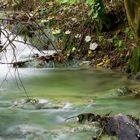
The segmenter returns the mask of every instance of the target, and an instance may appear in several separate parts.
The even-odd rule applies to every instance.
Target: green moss
[[[140,37],[140,21],[137,28],[137,36]]]
[[[133,74],[136,74],[139,70],[140,72],[140,44],[139,44],[135,47],[137,48],[134,48],[132,55],[132,58],[131,56],[130,60],[128,64],[128,68],[127,71]]]

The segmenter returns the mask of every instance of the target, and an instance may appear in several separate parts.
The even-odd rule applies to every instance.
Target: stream
[[[9,65],[0,64],[0,84],[1,82],[0,91],[0,139],[3,140],[65,140],[92,140],[93,136],[97,135],[98,129],[92,124],[79,124],[73,116],[83,113],[97,113],[103,115],[107,113],[111,112],[112,115],[120,113],[132,115],[140,118],[140,99],[132,95],[128,95],[118,96],[117,92],[120,87],[126,86],[135,87],[139,87],[139,83],[132,80],[128,80],[126,75],[119,73],[113,72],[108,70],[92,69],[82,69],[73,67],[61,68],[37,68],[33,67],[21,68],[13,68]],[[38,52],[38,50],[33,51],[32,47],[25,44],[17,44],[17,42],[13,42],[16,47],[15,55],[19,58],[26,56],[29,54]],[[1,62],[9,62],[14,61],[15,58],[12,54],[12,49],[8,44],[5,53],[1,53]],[[2,34],[2,41],[3,43],[7,41]],[[16,39],[23,40],[22,37],[17,36]],[[8,31],[12,39],[14,35],[13,35]],[[28,101],[28,97],[33,100]],[[7,42],[5,45],[9,43]]]

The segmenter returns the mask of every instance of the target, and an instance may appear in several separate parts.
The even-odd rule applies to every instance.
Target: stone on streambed
[[[85,124],[80,126],[79,126],[71,129],[71,132],[85,132],[89,131],[87,132],[91,131],[94,132],[94,135],[98,135],[96,134],[100,132],[99,128],[92,125],[89,125]]]
[[[13,63],[13,67],[38,67],[36,68],[40,67],[38,68],[45,67],[54,67],[54,62],[56,55],[57,54],[61,52],[61,50],[43,50],[39,52],[39,51],[28,52],[22,53],[18,56],[16,61],[14,62]]]
[[[79,63],[79,66],[82,68],[87,68],[91,67],[92,62],[90,61],[83,61]]]
[[[14,102],[13,104],[15,107],[22,108],[23,106],[27,101],[27,99],[20,99],[15,101]]]
[[[54,104],[49,102],[48,104],[43,104],[45,105],[40,104],[36,104],[36,109],[52,109],[50,110],[55,109],[68,110],[72,109],[72,105],[70,103],[62,104]]]
[[[45,99],[40,99],[28,98],[26,99],[20,99],[15,101],[14,104],[15,107],[26,109],[34,109],[41,108],[47,104],[49,103],[49,101]]]
[[[15,101],[14,103],[14,107],[25,109],[58,109],[67,110],[72,109],[72,105],[69,103],[62,104],[58,104],[52,103],[45,99],[39,99],[30,98],[26,99],[20,99]]]
[[[140,89],[138,88],[130,88],[125,86],[121,86],[123,87],[118,88],[115,93],[115,95],[120,96],[129,96],[136,97],[140,97]]]
[[[58,109],[67,110],[72,109],[72,105],[70,103],[62,104],[58,104],[52,103],[47,100],[43,99],[37,99],[35,103],[34,104],[35,109]]]
[[[118,88],[115,93],[119,96],[125,96],[133,94],[132,93],[131,89],[127,88],[129,87],[123,86],[119,88]]]
[[[67,110],[72,109],[72,104],[71,103],[68,103],[64,104],[62,108],[63,110]]]

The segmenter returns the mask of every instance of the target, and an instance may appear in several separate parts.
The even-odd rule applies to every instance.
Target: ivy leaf
[[[90,6],[92,6],[94,3],[94,1],[92,0],[86,0],[86,4]]]
[[[93,17],[93,19],[96,19],[98,16],[98,12],[96,12]]]
[[[46,0],[40,0],[42,2],[40,3],[44,3],[48,1]]]

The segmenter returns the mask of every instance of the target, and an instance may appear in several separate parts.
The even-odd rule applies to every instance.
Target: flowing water
[[[90,124],[80,124],[74,119],[67,119],[81,113],[85,113],[89,112],[93,113],[104,114],[109,113],[111,110],[113,115],[119,113],[135,115],[135,116],[140,117],[140,98],[131,95],[129,96],[118,96],[117,89],[123,86],[139,86],[139,83],[131,80],[128,80],[126,75],[110,71],[90,69],[66,68],[49,68],[24,68],[14,69],[9,66],[5,65],[0,65],[0,84],[1,82],[0,91],[0,139],[5,140],[17,140],[15,139],[25,140],[91,140],[94,135],[98,132],[97,128]],[[1,55],[1,61],[7,62],[12,61],[14,57],[12,56],[11,51],[7,51],[6,55]],[[24,43],[18,49],[17,54],[21,48],[25,50],[25,47],[29,49]],[[21,55],[29,53],[29,50],[23,52],[23,50],[19,54]],[[27,102],[27,95],[32,99],[30,102]],[[19,39],[22,40],[21,36]]]

